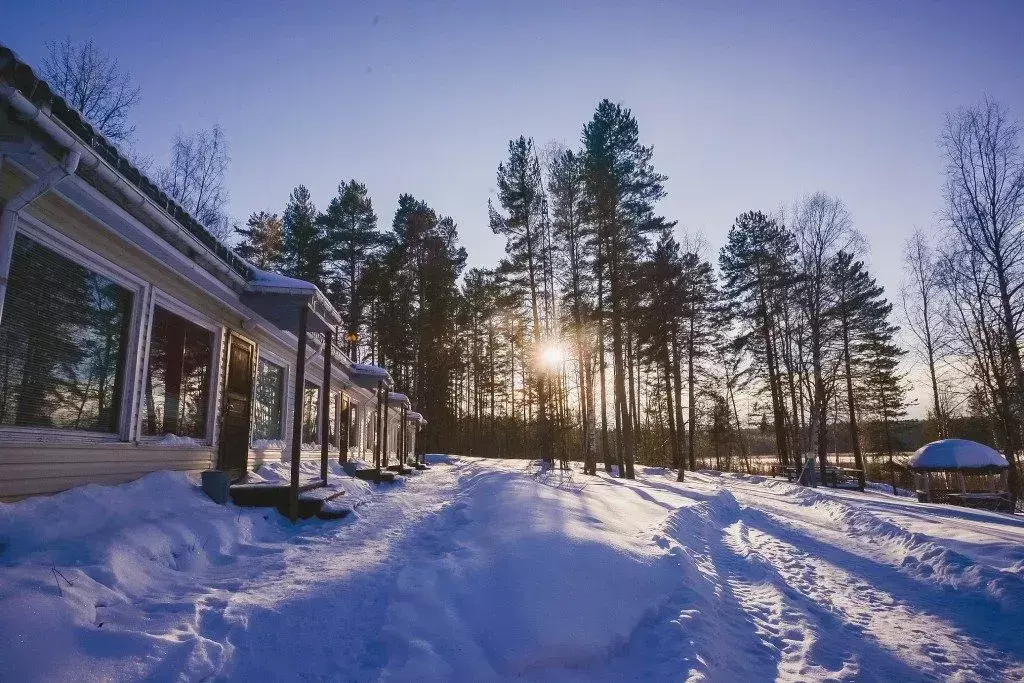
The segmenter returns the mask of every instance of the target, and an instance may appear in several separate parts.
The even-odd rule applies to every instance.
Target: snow
[[[702,680],[1020,680],[1024,675],[1024,641],[1019,636],[1024,602],[1024,519],[1003,514],[928,504],[883,493],[806,489],[779,480],[705,472],[677,484],[674,472],[641,467],[636,481],[542,469],[537,462],[486,460],[431,453],[431,469],[380,487],[345,476],[333,462],[328,484],[346,493],[331,504],[354,512],[341,521],[306,520],[293,526],[272,510],[217,506],[183,473],[157,473],[123,486],[90,486],[0,507],[0,680],[524,680],[545,681]],[[287,464],[275,463],[257,469],[253,479],[277,481],[287,478]],[[319,463],[303,463],[303,475],[315,477]]]
[[[374,365],[359,363],[353,363],[351,366],[353,373],[363,375],[375,377],[382,379],[387,379],[390,377],[387,371],[383,368]]]
[[[916,451],[909,460],[908,465],[911,469],[928,470],[963,469],[1008,468],[1008,462],[999,452],[988,446],[973,441],[961,439],[946,439],[927,444]]]
[[[395,392],[389,392],[388,397],[389,403],[407,404],[411,403],[407,395],[403,393]]]
[[[172,433],[167,433],[154,443],[162,446],[175,447],[202,447],[206,445],[205,441],[197,438],[177,435]]]
[[[316,293],[318,289],[315,284],[305,281],[258,268],[249,264],[253,274],[248,284],[249,288],[254,291],[277,291],[287,293]]]

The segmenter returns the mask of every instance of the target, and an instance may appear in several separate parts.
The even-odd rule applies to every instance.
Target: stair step
[[[389,483],[394,482],[396,474],[385,470],[379,472],[373,469],[362,469],[356,471],[355,475],[358,479],[380,483],[382,482]]]
[[[316,514],[316,518],[324,520],[335,520],[347,517],[352,511],[350,507],[332,500],[333,501],[326,502]]]

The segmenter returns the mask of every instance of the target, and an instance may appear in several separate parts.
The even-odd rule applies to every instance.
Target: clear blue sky
[[[606,97],[633,108],[644,142],[655,145],[655,166],[669,176],[662,212],[692,232],[702,232],[715,253],[736,214],[749,209],[771,210],[818,189],[842,196],[871,246],[873,267],[892,293],[900,281],[899,251],[913,226],[933,226],[941,206],[941,161],[937,145],[944,112],[992,94],[1024,120],[1024,1],[922,2],[556,2],[372,3],[340,2],[66,2],[0,0],[0,40],[37,65],[49,40],[93,38],[129,69],[144,91],[136,116],[140,151],[163,164],[172,133],[221,123],[231,144],[230,213],[240,220],[256,209],[281,210],[291,187],[304,182],[324,207],[339,181],[353,176],[368,184],[383,225],[389,225],[399,192],[411,192],[457,220],[472,265],[493,265],[504,251],[487,226],[486,204],[508,139],[523,132],[542,145],[553,138],[574,144],[599,99]]]

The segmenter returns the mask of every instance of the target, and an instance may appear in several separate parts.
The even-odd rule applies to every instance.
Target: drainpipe
[[[0,320],[2,320],[3,306],[6,292],[15,235],[15,228],[21,211],[66,178],[76,173],[82,155],[74,148],[68,150],[63,161],[56,164],[4,204],[0,220]]]

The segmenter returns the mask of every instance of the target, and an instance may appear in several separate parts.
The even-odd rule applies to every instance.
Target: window
[[[338,420],[341,402],[341,393],[336,393],[331,395],[331,416],[329,420],[329,424],[328,441],[330,445],[337,447],[339,443],[338,438]]]
[[[154,311],[146,387],[146,410],[144,416],[143,434],[151,436],[172,435],[202,439],[206,433],[214,336],[212,332],[156,305]]]
[[[320,439],[319,430],[319,424],[320,390],[318,386],[307,381],[304,386],[303,399],[302,432],[302,444],[318,444]]]
[[[133,297],[130,291],[19,233],[15,236],[6,295],[0,326],[0,425],[39,427],[117,433]]]
[[[257,380],[255,392],[253,436],[253,440],[277,440],[282,438],[282,405],[284,389],[284,368],[269,361],[264,358],[260,358],[258,363]]]
[[[346,452],[350,445],[351,421],[351,409],[350,400],[348,396],[344,394],[337,394],[338,410],[338,422],[337,437],[332,443],[340,448]]]

